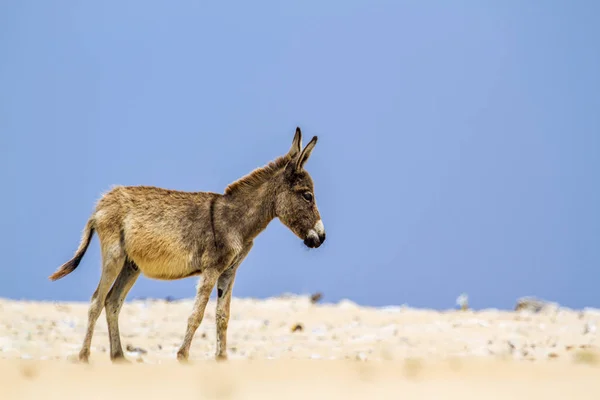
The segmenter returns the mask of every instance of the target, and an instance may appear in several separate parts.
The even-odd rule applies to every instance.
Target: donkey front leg
[[[184,339],[180,348],[177,354],[177,359],[181,362],[188,361],[189,351],[194,334],[201,323],[204,315],[205,309],[211,293],[214,287],[219,275],[214,269],[208,269],[203,271],[201,280],[198,285],[192,312],[189,318]]]
[[[222,273],[218,279],[217,286],[216,326],[217,340],[215,359],[218,360],[227,360],[227,333],[228,323],[230,316],[230,305],[232,294],[233,285],[237,269],[249,252],[252,246],[252,244],[243,250],[243,251],[238,257],[236,261],[232,266]]]
[[[227,331],[230,314],[230,306],[233,282],[234,282],[237,267],[232,267],[227,270],[219,277],[217,285],[217,302],[215,319],[217,335],[216,352],[215,358],[218,361],[227,359]]]

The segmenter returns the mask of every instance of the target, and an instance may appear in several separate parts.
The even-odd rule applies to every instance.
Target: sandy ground
[[[229,333],[229,362],[219,364],[213,360],[215,346],[214,301],[210,302],[203,322],[196,334],[190,353],[191,365],[179,365],[175,359],[192,305],[192,300],[170,302],[161,300],[133,301],[125,303],[120,319],[122,341],[132,365],[112,365],[109,360],[107,328],[104,313],[99,319],[92,344],[91,365],[77,365],[68,360],[77,353],[84,336],[88,303],[25,302],[0,299],[0,399],[88,399],[123,398],[137,394],[148,400],[175,396],[179,399],[330,398],[358,399],[367,398],[495,398],[600,399],[600,345],[596,328],[600,321],[600,310],[589,309],[581,310],[551,309],[536,313],[491,310],[473,311],[436,311],[400,307],[366,308],[345,300],[336,304],[313,304],[308,297],[283,297],[264,300],[233,299]]]

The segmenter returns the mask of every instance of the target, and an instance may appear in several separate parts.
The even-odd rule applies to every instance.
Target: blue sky
[[[535,295],[573,307],[600,306],[600,31],[598,2],[449,1],[416,1],[164,2],[151,1],[49,2],[19,0],[0,3],[0,130],[2,207],[0,297],[88,301],[100,277],[100,253],[96,236],[77,271],[57,282],[49,282],[47,276],[72,256],[96,199],[113,185],[152,185],[190,191],[223,191],[227,184],[288,150],[296,125],[303,129],[305,141],[317,134],[320,139],[306,167],[315,181],[316,197],[327,231],[328,241],[318,250],[309,250],[276,219],[258,239],[238,273],[233,295],[264,298],[287,292],[323,292],[325,301],[336,302],[345,297],[366,305],[406,304],[419,307],[452,308],[459,293],[468,292],[472,307],[512,308],[518,296]],[[140,278],[128,297],[193,297],[196,279],[166,282]]]

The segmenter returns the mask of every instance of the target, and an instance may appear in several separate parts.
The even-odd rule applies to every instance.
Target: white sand
[[[140,348],[141,352],[125,352],[136,363],[130,366],[115,366],[109,362],[107,327],[103,312],[96,327],[89,366],[71,364],[67,358],[78,353],[85,330],[88,304],[0,300],[0,374],[7,389],[0,389],[0,399],[105,398],[127,391],[148,398],[263,398],[397,398],[401,395],[411,398],[459,396],[466,398],[600,398],[600,345],[596,328],[600,321],[600,310],[560,310],[534,314],[492,310],[443,312],[396,307],[379,309],[360,307],[346,300],[337,304],[312,304],[307,296],[264,300],[233,299],[229,333],[229,362],[217,364],[213,359],[215,347],[214,300],[209,303],[204,320],[197,332],[190,351],[191,366],[180,366],[175,360],[193,300],[170,302],[156,300],[127,302],[119,318],[123,345]],[[292,333],[295,324],[301,324],[303,329]]]

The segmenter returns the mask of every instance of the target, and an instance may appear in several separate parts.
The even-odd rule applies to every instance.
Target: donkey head
[[[312,178],[304,168],[304,166],[317,142],[316,136],[302,149],[301,129],[297,127],[292,145],[287,155],[289,161],[280,177],[276,198],[275,210],[278,219],[303,241],[308,248],[318,248],[325,240],[325,230],[316,203]]]

